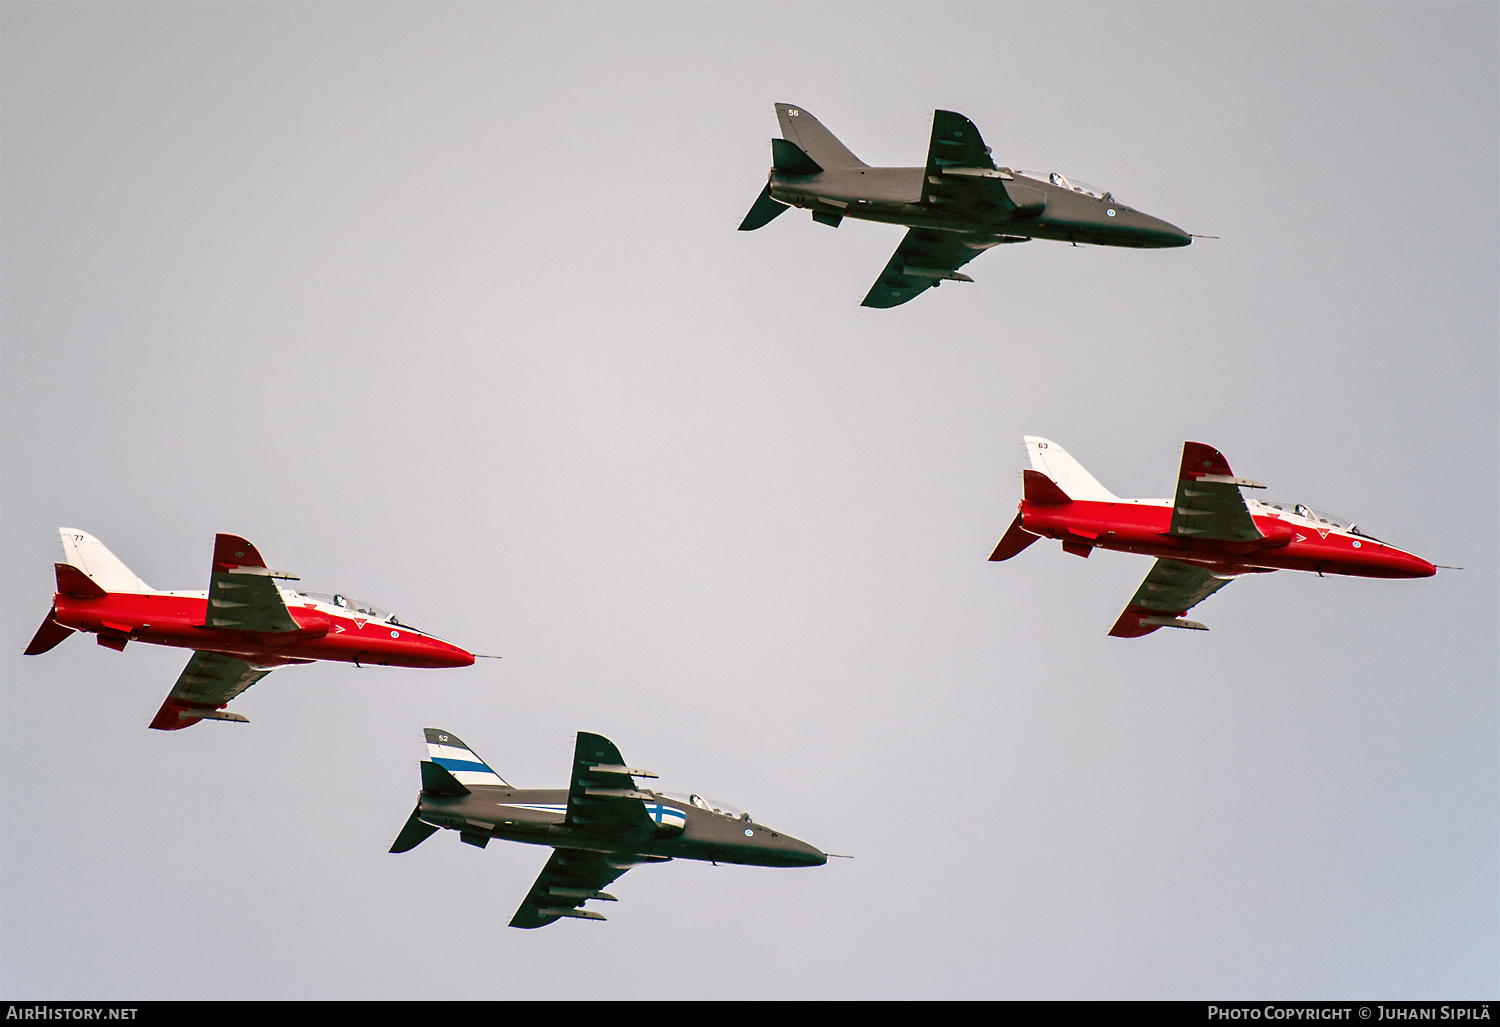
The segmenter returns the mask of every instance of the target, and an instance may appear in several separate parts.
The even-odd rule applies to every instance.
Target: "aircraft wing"
[[[555,849],[538,878],[510,922],[510,926],[525,929],[543,927],[563,917],[596,920],[607,919],[598,913],[578,908],[591,899],[616,900],[600,890],[622,876],[630,868],[613,865],[601,854],[575,850]]]
[[[1166,559],[1158,559],[1126,609],[1109,632],[1113,637],[1139,637],[1150,633],[1165,625],[1200,630],[1208,630],[1201,624],[1180,619],[1187,611],[1230,582],[1232,578],[1216,574],[1203,567]]]
[[[290,613],[276,584],[276,578],[292,578],[286,574],[269,570],[253,545],[239,536],[219,534],[216,539],[205,626],[234,630],[275,633],[295,631],[300,628]]]
[[[1169,531],[1169,535],[1229,541],[1255,541],[1265,537],[1256,526],[1240,491],[1241,487],[1263,487],[1260,483],[1234,477],[1222,455],[1211,446],[1188,441],[1184,446],[1183,458]]]
[[[905,303],[943,280],[972,281],[967,275],[955,274],[957,270],[999,240],[995,237],[912,227],[863,301],[862,306],[876,308],[889,308]]]
[[[174,730],[191,726],[204,718],[246,722],[247,718],[237,714],[221,712],[219,708],[269,673],[272,668],[253,665],[241,659],[215,652],[195,652],[149,727],[160,730]]]
[[[939,110],[934,112],[932,134],[925,172],[921,202],[946,214],[960,214],[978,221],[1007,221],[1018,208],[1003,184],[1008,176],[996,168],[976,127],[965,116],[952,112]]]
[[[927,164],[928,175],[936,175],[950,167],[995,170],[990,149],[984,142],[976,126],[966,117],[958,113],[944,110],[935,110]]]
[[[602,736],[580,731],[577,737],[565,822],[626,841],[643,841],[656,836],[656,823],[647,811],[643,800],[653,797],[650,793],[637,790],[634,776],[656,777],[652,773],[628,767],[612,742]]]

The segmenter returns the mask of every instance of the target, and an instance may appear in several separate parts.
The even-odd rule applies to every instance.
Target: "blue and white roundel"
[[[645,807],[649,816],[661,828],[681,830],[686,826],[686,814],[681,810],[675,807],[657,803],[646,803]]]

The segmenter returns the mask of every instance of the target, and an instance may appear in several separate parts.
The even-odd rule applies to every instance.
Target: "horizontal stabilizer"
[[[56,563],[55,568],[58,593],[72,597],[90,599],[107,596],[107,591],[77,567],[64,563]]]
[[[75,631],[59,623],[54,619],[55,607],[49,613],[25,650],[23,655],[37,655],[50,651]]]
[[[769,181],[738,228],[739,231],[752,231],[764,226],[788,209],[788,205],[774,199],[771,195]]]
[[[391,853],[402,853],[412,850],[439,829],[423,822],[419,816],[421,808],[419,804],[412,812],[389,851]]]
[[[988,559],[991,561],[1005,561],[1018,554],[1033,543],[1040,537],[1025,530],[1021,525],[1021,517],[1019,513]]]
[[[1025,501],[1043,505],[1065,505],[1074,501],[1045,474],[1031,469],[1024,469],[1023,474],[1023,490]]]
[[[446,769],[440,765],[429,760],[423,760],[421,764],[422,790],[428,794],[455,796],[471,794],[470,789],[461,783]]]
[[[796,175],[821,173],[824,169],[796,144],[784,139],[777,138],[772,139],[773,167],[778,171]]]

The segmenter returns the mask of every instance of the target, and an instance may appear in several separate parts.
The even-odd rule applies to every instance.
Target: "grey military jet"
[[[430,727],[424,731],[431,759],[421,762],[422,790],[417,804],[389,852],[409,852],[441,827],[458,830],[462,841],[483,848],[492,837],[553,847],[554,852],[509,925],[532,930],[565,918],[604,920],[602,914],[580,908],[589,900],[616,901],[602,889],[634,866],[680,858],[763,866],[818,866],[829,858],[813,846],[768,828],[734,807],[694,794],[660,793],[637,787],[634,778],[656,778],[655,773],[626,766],[615,744],[596,734],[578,732],[570,787],[565,790],[518,789],[507,783],[453,734]]]
[[[1039,238],[1086,244],[1148,248],[1187,246],[1193,237],[1177,227],[1122,204],[1106,191],[1060,174],[996,167],[976,127],[963,114],[935,110],[926,167],[880,168],[867,166],[804,109],[780,103],[774,105],[784,138],[772,140],[773,165],[767,184],[738,229],[747,232],[764,226],[790,206],[809,208],[815,221],[836,228],[845,217],[907,226],[909,231],[861,305],[880,308],[896,307],[944,281],[974,281],[957,270],[988,248]]]

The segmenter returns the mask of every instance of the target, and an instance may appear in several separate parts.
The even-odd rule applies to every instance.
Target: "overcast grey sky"
[[[380,5],[39,3],[0,5],[3,124],[3,718],[0,723],[0,988],[8,998],[1493,997],[1500,982],[1500,719],[1496,693],[1500,76],[1497,5]],[[433,672],[318,665],[275,672],[235,704],[253,723],[146,731],[187,653],[139,645],[117,654],[77,636],[42,658],[19,655],[48,608],[59,524],[91,531],[156,588],[205,588],[213,533],[240,532],[310,588],[349,591],[499,662]],[[1150,561],[1103,551],[1084,563],[1046,542],[1005,565],[985,562],[1018,502],[1026,432],[1056,439],[1118,495],[1169,495],[1183,439],[1212,443],[1269,494],[1343,512],[1391,543],[1464,570],[1417,582],[1279,574],[1234,583],[1194,612],[1212,631],[1106,638]],[[1210,240],[1159,253],[1034,243],[980,256],[954,284],[887,312],[858,307],[902,230],[850,221],[834,232],[793,211],[753,235],[733,231],[765,181],[776,100],[803,104],[869,164],[920,164],[935,107],[968,114],[1004,165],[1060,169]],[[850,859],[803,871],[674,863],[630,872],[607,922],[506,929],[547,853],[497,842],[481,852],[445,834],[400,857],[385,852],[412,807],[424,725],[451,729],[516,784],[563,786],[575,730],[605,733],[632,762]]]

